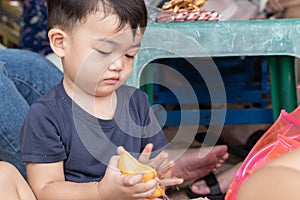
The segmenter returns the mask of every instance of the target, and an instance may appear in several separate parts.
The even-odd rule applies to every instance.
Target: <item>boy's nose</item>
[[[115,61],[110,64],[109,69],[113,71],[121,71],[123,67],[123,60],[121,55],[120,57],[115,60]]]

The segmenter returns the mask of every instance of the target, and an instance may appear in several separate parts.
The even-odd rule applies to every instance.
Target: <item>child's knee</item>
[[[12,177],[13,177],[19,173],[16,167],[11,164],[7,162],[1,161],[0,162],[0,182],[5,181],[12,179]]]

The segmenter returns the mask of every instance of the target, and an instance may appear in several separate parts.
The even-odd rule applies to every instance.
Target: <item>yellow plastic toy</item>
[[[143,173],[142,181],[145,182],[152,179],[156,178],[157,176],[156,170],[149,166],[142,164],[137,160],[129,153],[127,151],[123,151],[121,155],[119,161],[118,166],[122,174],[129,176],[135,175],[139,173]],[[164,191],[159,185],[156,190],[150,197],[151,199],[159,197],[164,195]]]

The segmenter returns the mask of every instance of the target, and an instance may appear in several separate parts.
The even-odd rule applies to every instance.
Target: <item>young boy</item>
[[[64,69],[64,76],[62,82],[33,104],[30,109],[23,125],[20,136],[22,155],[22,159],[26,164],[28,181],[33,192],[29,189],[14,183],[18,183],[20,177],[16,176],[11,182],[17,189],[20,199],[24,199],[21,194],[35,195],[37,199],[148,199],[156,189],[158,185],[169,186],[182,183],[182,179],[170,176],[182,173],[182,178],[189,179],[198,175],[205,175],[219,166],[228,157],[226,146],[214,149],[207,163],[201,163],[201,159],[189,157],[178,165],[177,170],[171,172],[175,162],[167,162],[167,154],[162,151],[168,144],[149,106],[146,94],[132,87],[123,85],[129,76],[133,65],[134,57],[138,52],[143,33],[147,23],[147,13],[143,0],[112,1],[106,0],[51,0],[47,1],[50,45],[55,54],[61,57]],[[146,182],[141,182],[142,174],[128,176],[122,175],[118,167],[118,154],[125,149],[145,163],[148,163],[158,171],[158,179],[153,179]],[[12,167],[1,163],[0,167],[7,168],[14,175]],[[207,170],[204,172],[193,172],[204,165]],[[150,160],[149,155],[152,151],[157,156]],[[197,161],[202,164],[193,164]],[[199,155],[194,151],[193,155]],[[184,164],[190,164],[189,168]],[[181,173],[181,167],[185,172]]]
[[[130,177],[121,174],[117,167],[118,159],[117,155],[117,146],[122,146],[131,153],[141,153],[145,148],[143,156],[147,160],[146,156],[152,149],[152,142],[155,151],[159,152],[166,146],[167,142],[154,118],[150,118],[146,95],[136,89],[123,85],[129,76],[132,69],[134,58],[138,51],[144,29],[147,23],[147,14],[145,5],[142,0],[121,1],[100,1],[84,0],[80,1],[62,0],[52,0],[47,2],[48,10],[49,39],[52,50],[62,59],[64,71],[64,77],[61,83],[32,105],[25,120],[20,136],[22,152],[22,159],[26,164],[27,177],[30,185],[37,199],[50,198],[58,200],[63,199],[143,199],[148,198],[156,189],[159,181],[155,179],[145,182],[141,182],[142,174]],[[163,153],[152,163],[160,170],[166,159],[166,155]],[[169,179],[168,185],[180,184],[182,179]],[[168,173],[173,164],[169,163],[165,173]]]

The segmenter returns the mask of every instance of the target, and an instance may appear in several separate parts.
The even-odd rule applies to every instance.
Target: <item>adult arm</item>
[[[266,5],[266,10],[271,13],[281,12],[288,7],[300,5],[300,0],[268,0],[267,4]]]

